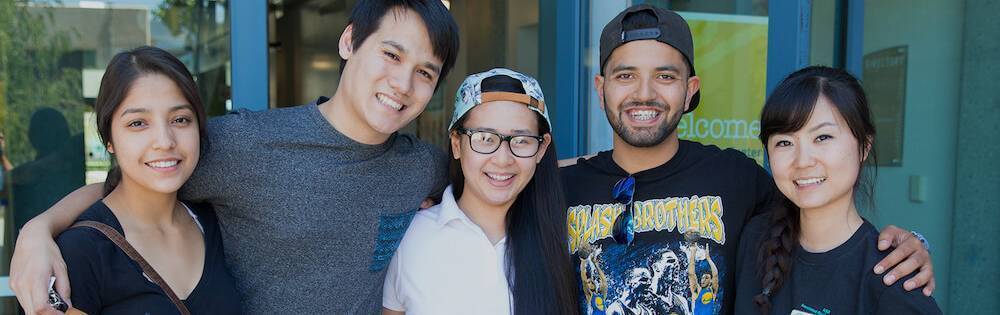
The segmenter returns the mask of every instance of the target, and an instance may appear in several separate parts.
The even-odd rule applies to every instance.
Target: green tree
[[[7,154],[15,166],[34,159],[35,152],[29,141],[28,126],[32,114],[39,108],[50,107],[62,112],[68,121],[71,133],[76,134],[82,132],[82,113],[88,109],[82,98],[81,69],[60,66],[60,61],[69,51],[70,33],[52,31],[49,26],[54,24],[51,10],[61,4],[57,2],[44,4],[30,4],[26,1],[6,1],[0,1],[0,123],[7,139]]]

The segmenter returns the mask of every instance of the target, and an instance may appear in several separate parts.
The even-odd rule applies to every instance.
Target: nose
[[[639,83],[637,89],[634,94],[637,101],[642,101],[642,102],[654,100],[656,97],[656,93],[654,89],[652,80],[649,80],[640,78]]]
[[[795,155],[795,166],[799,168],[808,168],[814,166],[816,162],[814,149],[807,144],[801,144],[796,146]]]
[[[509,141],[505,141],[501,143],[501,147],[495,152],[492,159],[495,164],[500,165],[508,165],[514,162],[515,158],[516,158],[513,154]]]
[[[397,69],[390,73],[389,82],[390,87],[396,92],[402,95],[408,95],[411,91],[412,87],[413,75],[412,71],[409,71],[407,67],[407,69]]]
[[[162,124],[155,127],[155,137],[153,145],[153,149],[160,150],[166,150],[174,148],[176,144],[176,141],[174,131],[169,124]]]

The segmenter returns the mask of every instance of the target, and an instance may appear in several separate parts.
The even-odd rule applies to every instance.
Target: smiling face
[[[649,147],[658,145],[674,132],[692,97],[699,88],[701,82],[697,76],[689,77],[689,71],[683,55],[676,49],[666,44],[653,40],[639,40],[624,44],[614,50],[609,57],[605,66],[605,75],[595,77],[595,86],[610,124],[619,138],[629,145],[637,147]]]
[[[432,45],[423,20],[413,11],[406,9],[391,9],[381,20],[377,31],[371,34],[357,49],[353,49],[351,43],[352,27],[348,26],[340,40],[340,54],[347,62],[342,74],[340,86],[337,93],[344,93],[350,109],[347,114],[353,116],[351,121],[357,121],[350,127],[367,138],[385,138],[402,128],[422,112],[432,96],[440,74],[443,62],[433,54]]]
[[[107,148],[113,154],[122,172],[122,180],[119,186],[168,194],[175,193],[191,175],[199,159],[199,133],[198,120],[192,107],[174,82],[162,74],[145,74],[135,80],[124,99],[115,111],[111,120],[111,142]]]
[[[768,158],[775,182],[782,193],[805,212],[811,209],[830,207],[853,207],[853,195],[863,159],[858,142],[847,123],[834,106],[825,96],[820,96],[808,120],[801,129],[790,133],[774,134],[767,139]]]
[[[539,135],[538,115],[523,104],[510,101],[493,101],[476,106],[467,113],[462,128],[475,131],[490,131],[509,136],[523,135],[542,136],[544,139],[537,153],[530,157],[517,157],[511,152],[508,141],[504,141],[497,150],[489,154],[478,153],[472,149],[469,136],[455,132],[451,135],[453,158],[459,159],[464,178],[463,191],[460,198],[470,204],[508,208],[533,177],[536,167],[544,155],[551,138],[549,134]]]

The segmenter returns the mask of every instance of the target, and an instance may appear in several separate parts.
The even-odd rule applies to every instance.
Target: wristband
[[[911,231],[910,233],[921,242],[923,246],[928,253],[930,253],[930,245],[926,238],[921,234],[915,231]]]

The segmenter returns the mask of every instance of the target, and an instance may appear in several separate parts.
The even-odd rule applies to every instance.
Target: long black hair
[[[532,178],[521,192],[508,210],[506,218],[506,250],[508,286],[513,294],[513,314],[578,314],[578,300],[571,261],[567,248],[566,204],[560,179],[554,143],[549,143],[545,153],[539,162]],[[525,93],[520,81],[505,75],[497,75],[482,80],[481,92],[500,91],[504,92]],[[464,176],[459,160],[451,159],[450,178],[454,195],[457,200],[464,191]],[[541,136],[550,132],[550,128],[540,115],[535,115]],[[455,127],[464,126],[467,115],[456,122]],[[449,156],[455,155],[449,145]]]
[[[867,98],[859,81],[844,70],[821,66],[811,66],[794,72],[782,81],[767,99],[761,114],[761,141],[766,147],[770,136],[798,131],[807,123],[820,96],[827,98],[842,116],[858,143],[859,156],[867,158],[859,162],[862,166],[854,186],[854,200],[866,200],[871,205],[875,167],[862,167],[875,159],[873,144],[875,133]],[[763,290],[754,299],[763,315],[770,312],[770,295],[777,291],[790,274],[792,266],[792,253],[798,242],[800,208],[781,193],[770,212],[770,226],[760,247],[757,259]]]
[[[95,105],[97,127],[102,143],[106,145],[113,142],[111,135],[111,123],[115,112],[127,96],[132,86],[137,79],[145,75],[158,74],[165,76],[174,82],[187,101],[192,107],[198,123],[200,142],[203,148],[207,143],[205,128],[206,113],[196,85],[190,73],[181,61],[169,53],[159,48],[148,46],[144,46],[116,54],[109,63],[103,76]],[[113,158],[113,164],[104,183],[104,195],[109,194],[120,183],[122,175],[119,167]]]

